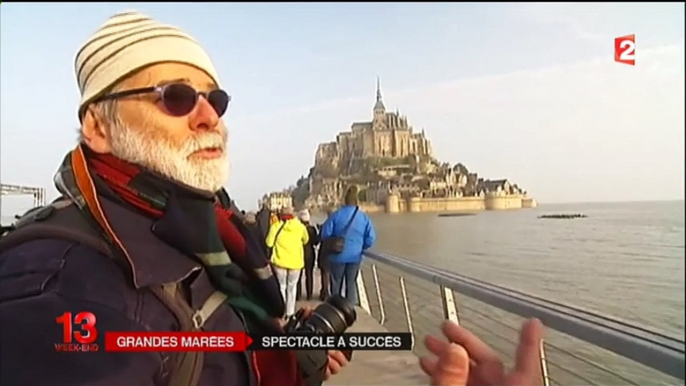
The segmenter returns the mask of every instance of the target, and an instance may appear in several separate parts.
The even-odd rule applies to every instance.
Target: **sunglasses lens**
[[[195,107],[197,100],[197,93],[191,86],[180,83],[178,84],[172,84],[165,87],[162,97],[163,102],[165,107],[171,115],[178,116],[188,115]]]
[[[230,96],[223,90],[218,89],[212,91],[208,94],[207,99],[216,112],[219,117],[223,116],[227,110],[230,100]]]

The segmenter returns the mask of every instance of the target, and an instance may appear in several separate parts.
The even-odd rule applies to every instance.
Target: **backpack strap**
[[[268,256],[271,260],[273,254],[276,249],[276,244],[279,236],[286,224],[286,220],[284,220],[284,222],[277,231],[277,232],[274,239],[273,246],[270,248],[268,248]]]
[[[151,287],[150,289],[175,316],[179,323],[180,331],[200,331],[206,321],[220,306],[227,299],[227,295],[219,291],[215,291],[204,303],[198,310],[193,310],[183,296],[179,283],[171,283],[158,287]],[[204,357],[204,352],[178,352],[171,366],[168,386],[194,386],[198,384],[203,367]]]
[[[0,235],[0,253],[8,250],[30,241],[40,239],[64,239],[90,247],[121,264],[125,264],[124,260],[116,250],[105,238],[103,234],[83,216],[80,210],[69,200],[57,200],[51,204],[28,212],[14,223],[5,234]],[[227,295],[219,291],[214,292],[199,309],[193,310],[182,294],[180,283],[176,282],[148,288],[152,293],[171,311],[178,323],[181,331],[200,331],[207,320],[220,306],[227,299]],[[169,371],[169,386],[196,386],[203,368],[204,358],[204,352],[179,352],[173,354]]]
[[[277,231],[277,233],[275,234],[274,245],[274,249],[276,246],[276,244],[279,236],[281,232],[284,228],[287,220],[284,220],[284,222]]]
[[[342,233],[341,237],[346,237],[349,230],[359,210],[359,206],[356,206],[354,211],[351,217],[345,226]]]

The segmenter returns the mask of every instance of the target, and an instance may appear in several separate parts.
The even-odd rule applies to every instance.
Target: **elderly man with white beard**
[[[43,209],[31,212],[0,240],[0,385],[86,385],[261,386],[318,384],[348,362],[340,352],[329,352],[321,373],[306,372],[293,351],[201,352],[106,352],[105,333],[128,331],[147,332],[180,331],[283,333],[276,319],[284,313],[284,303],[267,256],[229,206],[228,197],[222,189],[228,175],[227,130],[222,120],[231,99],[221,87],[215,66],[197,41],[182,31],[136,12],[122,12],[111,17],[80,49],[76,57],[76,77],[82,97],[77,112],[81,123],[79,143],[65,157],[54,178],[61,197]],[[328,354],[322,351],[324,365]]]

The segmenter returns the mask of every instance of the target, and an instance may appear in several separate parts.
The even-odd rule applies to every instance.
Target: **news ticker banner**
[[[105,351],[116,352],[177,351],[217,351],[236,352],[250,350],[374,350],[407,351],[412,349],[412,335],[408,333],[365,333],[265,335],[256,336],[233,332],[105,332]]]

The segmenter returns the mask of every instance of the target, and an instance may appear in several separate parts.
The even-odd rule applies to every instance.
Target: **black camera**
[[[300,310],[290,318],[284,328],[287,333],[335,334],[345,332],[356,320],[356,313],[354,305],[339,295],[332,295],[311,312],[308,317],[304,318],[304,310]]]
[[[333,295],[324,301],[307,316],[304,315],[304,310],[300,310],[290,318],[284,327],[284,331],[288,334],[337,334],[344,333],[356,320],[356,311],[354,305],[339,295]],[[297,350],[296,354],[303,378],[307,386],[318,386],[322,384],[328,361],[328,354],[325,350],[317,351],[311,351]],[[349,361],[352,357],[352,351],[343,352]]]

